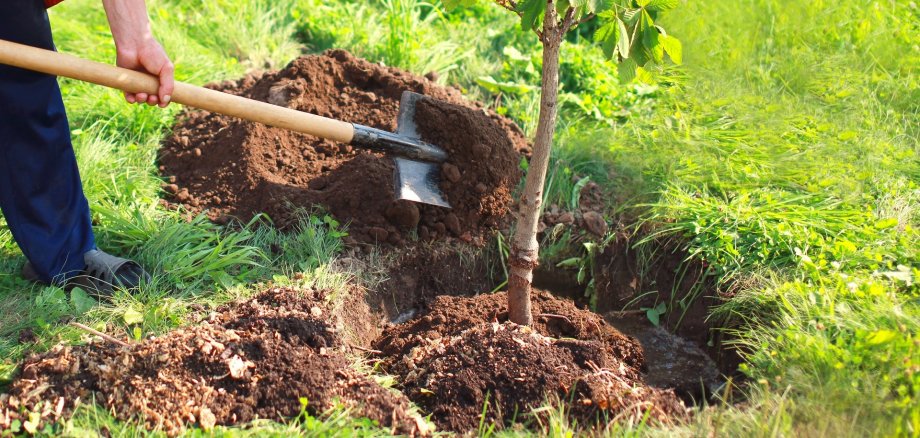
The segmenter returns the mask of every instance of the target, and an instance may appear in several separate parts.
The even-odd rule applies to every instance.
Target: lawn
[[[780,0],[713,0],[684,3],[664,19],[664,26],[684,43],[684,63],[655,69],[645,83],[621,84],[612,65],[591,41],[590,30],[575,33],[563,47],[560,122],[544,197],[548,204],[568,206],[578,202],[576,175],[599,184],[605,194],[604,213],[614,233],[630,233],[635,247],[653,251],[664,242],[675,242],[688,263],[700,263],[724,300],[711,310],[713,320],[723,321],[744,356],[743,379],[680,425],[618,424],[597,433],[606,435],[883,436],[920,434],[920,8],[913,1],[877,0],[787,2]],[[6,227],[0,223],[0,380],[12,378],[24,356],[59,345],[85,342],[86,335],[66,323],[76,320],[119,337],[139,339],[191,323],[192,309],[213,307],[259,292],[267,283],[344,288],[347,281],[365,274],[330,267],[345,251],[342,238],[348,228],[326,216],[305,217],[295,232],[283,233],[259,224],[224,227],[163,208],[155,153],[182,108],[174,104],[165,110],[127,106],[118,92],[61,79],[75,146],[100,248],[132,256],[156,273],[155,280],[133,295],[118,293],[111,303],[94,304],[86,296],[28,284],[17,276],[24,259]],[[211,1],[147,0],[155,31],[177,65],[177,79],[196,84],[239,78],[251,70],[279,69],[300,54],[344,47],[359,56],[421,74],[437,71],[440,83],[458,86],[468,97],[488,103],[533,136],[539,99],[539,46],[533,35],[521,32],[516,17],[487,3],[451,11],[417,0],[346,1],[292,0]],[[58,50],[103,62],[114,60],[114,48],[99,1],[69,0],[51,11]],[[260,422],[247,428],[218,428],[210,434],[342,435],[387,433],[341,409],[316,419],[306,415],[287,424]],[[147,434],[136,424],[117,421],[101,407],[87,406],[48,432],[80,436],[104,428],[114,436]],[[581,243],[564,236],[543,246],[546,265],[577,257],[580,263],[591,262]],[[496,433],[567,435],[580,430],[558,414],[541,427]],[[25,329],[35,334],[36,342],[19,342]],[[664,311],[683,312],[679,302]]]

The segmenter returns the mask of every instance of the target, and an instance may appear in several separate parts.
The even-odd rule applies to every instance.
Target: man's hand
[[[131,103],[143,103],[165,107],[169,104],[174,86],[174,66],[159,43],[152,34],[144,0],[103,0],[108,19],[116,46],[117,55],[116,64],[121,67],[149,73],[159,77],[160,85],[157,94],[137,93],[125,93],[126,100]]]

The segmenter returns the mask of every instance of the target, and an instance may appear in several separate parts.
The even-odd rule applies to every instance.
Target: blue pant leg
[[[60,91],[55,77],[7,66],[0,65],[0,207],[14,238],[41,278],[46,281],[60,281],[80,272],[84,268],[83,253],[95,247],[88,204],[83,192],[78,169],[70,138],[70,131]],[[53,49],[50,26],[42,0],[0,0],[0,38],[47,49]]]

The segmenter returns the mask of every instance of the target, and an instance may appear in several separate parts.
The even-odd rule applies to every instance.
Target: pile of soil
[[[507,322],[506,293],[500,293],[469,298],[441,296],[437,298],[416,318],[406,323],[389,327],[373,345],[382,352],[383,368],[388,372],[397,375],[406,395],[430,414],[439,428],[460,432],[474,430],[480,423],[483,407],[487,405],[486,420],[507,424],[516,416],[519,422],[531,409],[541,406],[554,397],[571,401],[567,412],[583,424],[619,415],[641,419],[648,410],[651,419],[665,422],[684,417],[688,411],[673,391],[648,387],[642,382],[643,352],[637,341],[620,333],[594,313],[576,308],[571,302],[557,299],[545,292],[535,291],[533,302],[535,321],[531,328]]]
[[[13,420],[27,421],[26,411],[39,412],[43,421],[53,422],[72,411],[76,404],[93,396],[120,419],[141,418],[148,427],[161,429],[171,435],[179,434],[186,425],[196,424],[206,429],[214,426],[244,423],[257,418],[283,419],[298,415],[301,410],[300,398],[307,399],[307,412],[318,416],[338,401],[354,407],[354,415],[375,420],[395,433],[414,434],[425,426],[410,413],[408,400],[350,368],[338,332],[325,321],[329,314],[320,292],[271,289],[246,302],[222,307],[199,326],[173,331],[161,337],[123,348],[111,344],[64,347],[27,360],[9,392],[0,396],[0,429],[8,429]]]
[[[350,234],[356,241],[401,244],[411,232],[430,240],[453,236],[470,242],[478,239],[485,231],[500,226],[511,202],[511,192],[520,179],[519,155],[528,151],[527,139],[511,121],[464,99],[456,89],[442,87],[423,77],[368,62],[338,49],[316,56],[298,58],[281,71],[259,74],[211,86],[218,90],[306,112],[357,123],[389,131],[395,131],[401,93],[407,89],[455,105],[446,105],[430,98],[420,101],[416,117],[421,138],[446,149],[451,159],[442,165],[442,188],[453,209],[449,209],[394,200],[392,159],[381,154],[297,133],[194,109],[180,117],[171,136],[164,142],[159,157],[161,173],[170,179],[164,187],[170,205],[180,204],[195,213],[204,211],[217,223],[235,219],[245,222],[256,214],[265,212],[280,228],[292,224],[297,210],[321,205],[342,222],[351,223]]]

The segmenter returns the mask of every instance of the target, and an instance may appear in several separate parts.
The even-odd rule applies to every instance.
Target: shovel
[[[397,132],[393,133],[361,125],[328,118],[176,81],[171,101],[185,105],[268,125],[395,155],[394,185],[396,198],[450,208],[439,187],[439,163],[447,159],[447,153],[437,146],[421,141],[416,128],[415,117],[416,102],[424,96],[408,91],[402,93],[397,123]],[[0,63],[53,75],[66,77],[109,87],[131,93],[155,94],[159,84],[158,78],[148,74],[82,59],[71,55],[0,40]]]

